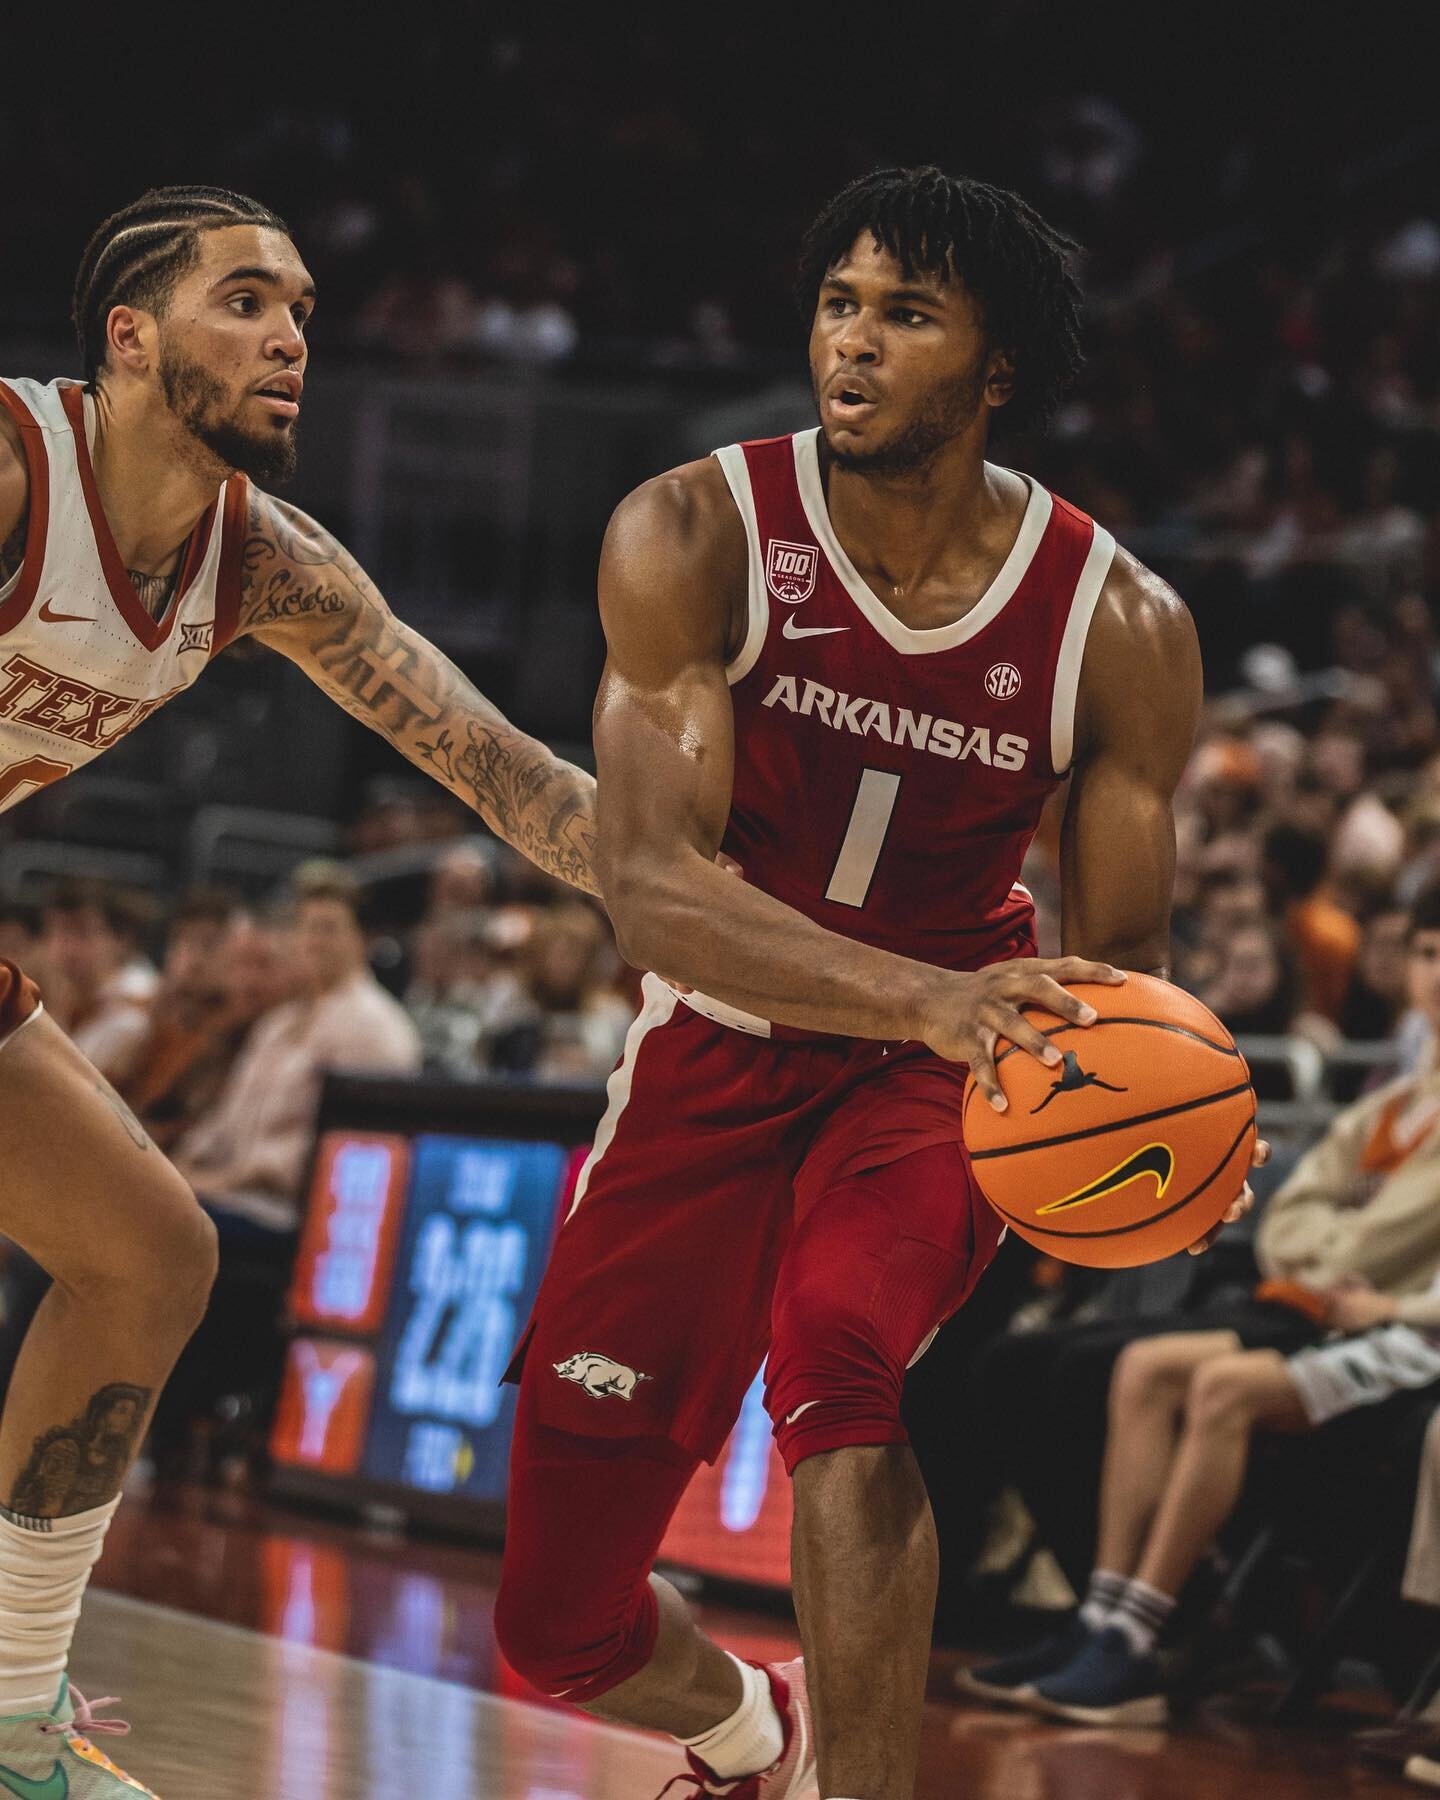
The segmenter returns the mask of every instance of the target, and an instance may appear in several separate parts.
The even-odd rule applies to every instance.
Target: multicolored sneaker
[[[1065,1667],[1079,1654],[1093,1634],[1077,1615],[1064,1628],[1025,1648],[992,1662],[954,1671],[954,1685],[959,1692],[992,1704],[1026,1706],[1036,1701],[1036,1681]]]
[[[89,1741],[89,1735],[128,1735],[129,1725],[119,1720],[98,1718],[94,1709],[118,1703],[111,1697],[89,1703],[63,1678],[54,1709],[47,1713],[33,1713],[0,1718],[0,1800],[87,1800],[159,1800],[150,1790],[118,1768]]]
[[[687,1752],[688,1772],[670,1779],[656,1800],[662,1800],[677,1783],[691,1784],[688,1800],[699,1800],[703,1796],[728,1796],[730,1800],[818,1800],[816,1749],[802,1658],[780,1665],[759,1665],[770,1682],[772,1696],[782,1724],[783,1740],[781,1755],[771,1767],[757,1774],[724,1780],[714,1775],[692,1754]]]

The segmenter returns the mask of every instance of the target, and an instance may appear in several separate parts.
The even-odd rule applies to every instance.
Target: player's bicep
[[[672,493],[640,491],[617,512],[603,549],[598,591],[608,653],[594,717],[602,870],[638,856],[665,857],[688,847],[712,857],[724,832],[733,780],[733,713],[725,671],[724,585],[732,573],[727,566],[727,544],[713,545],[705,528]]]
[[[1201,668],[1193,624],[1185,608],[1163,583],[1127,559],[1104,596],[1087,644],[1081,684],[1085,724],[1061,837],[1063,950],[1137,969],[1163,970],[1168,962],[1169,920],[1176,858],[1173,798],[1192,748],[1201,699]]]

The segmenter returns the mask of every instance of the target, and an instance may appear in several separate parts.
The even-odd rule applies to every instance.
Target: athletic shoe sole
[[[991,1684],[979,1679],[971,1670],[962,1668],[955,1671],[953,1679],[956,1690],[962,1694],[994,1704],[1025,1709],[1032,1709],[1039,1698],[1033,1683],[1014,1685]]]
[[[1037,1692],[1034,1707],[1046,1717],[1072,1723],[1103,1726],[1165,1727],[1170,1721],[1169,1703],[1164,1695],[1145,1696],[1108,1707],[1087,1707],[1053,1702]]]

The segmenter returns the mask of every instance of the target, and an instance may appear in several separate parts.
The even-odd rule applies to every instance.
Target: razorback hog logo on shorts
[[[798,604],[808,599],[815,590],[819,553],[815,546],[797,544],[779,540],[769,540],[767,548],[766,571],[767,584],[773,596],[788,604]]]
[[[638,1383],[650,1380],[650,1376],[639,1372],[602,1354],[585,1351],[573,1354],[562,1362],[551,1365],[562,1379],[575,1382],[594,1398],[618,1397],[630,1401]]]

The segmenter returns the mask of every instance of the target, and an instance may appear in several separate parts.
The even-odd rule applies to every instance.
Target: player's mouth
[[[293,419],[298,418],[300,408],[300,396],[303,389],[303,380],[298,374],[288,373],[273,377],[256,390],[256,396],[266,408],[282,418]]]
[[[858,423],[874,411],[879,402],[879,397],[873,387],[863,380],[843,376],[832,383],[827,392],[826,405],[831,417],[840,423]]]

